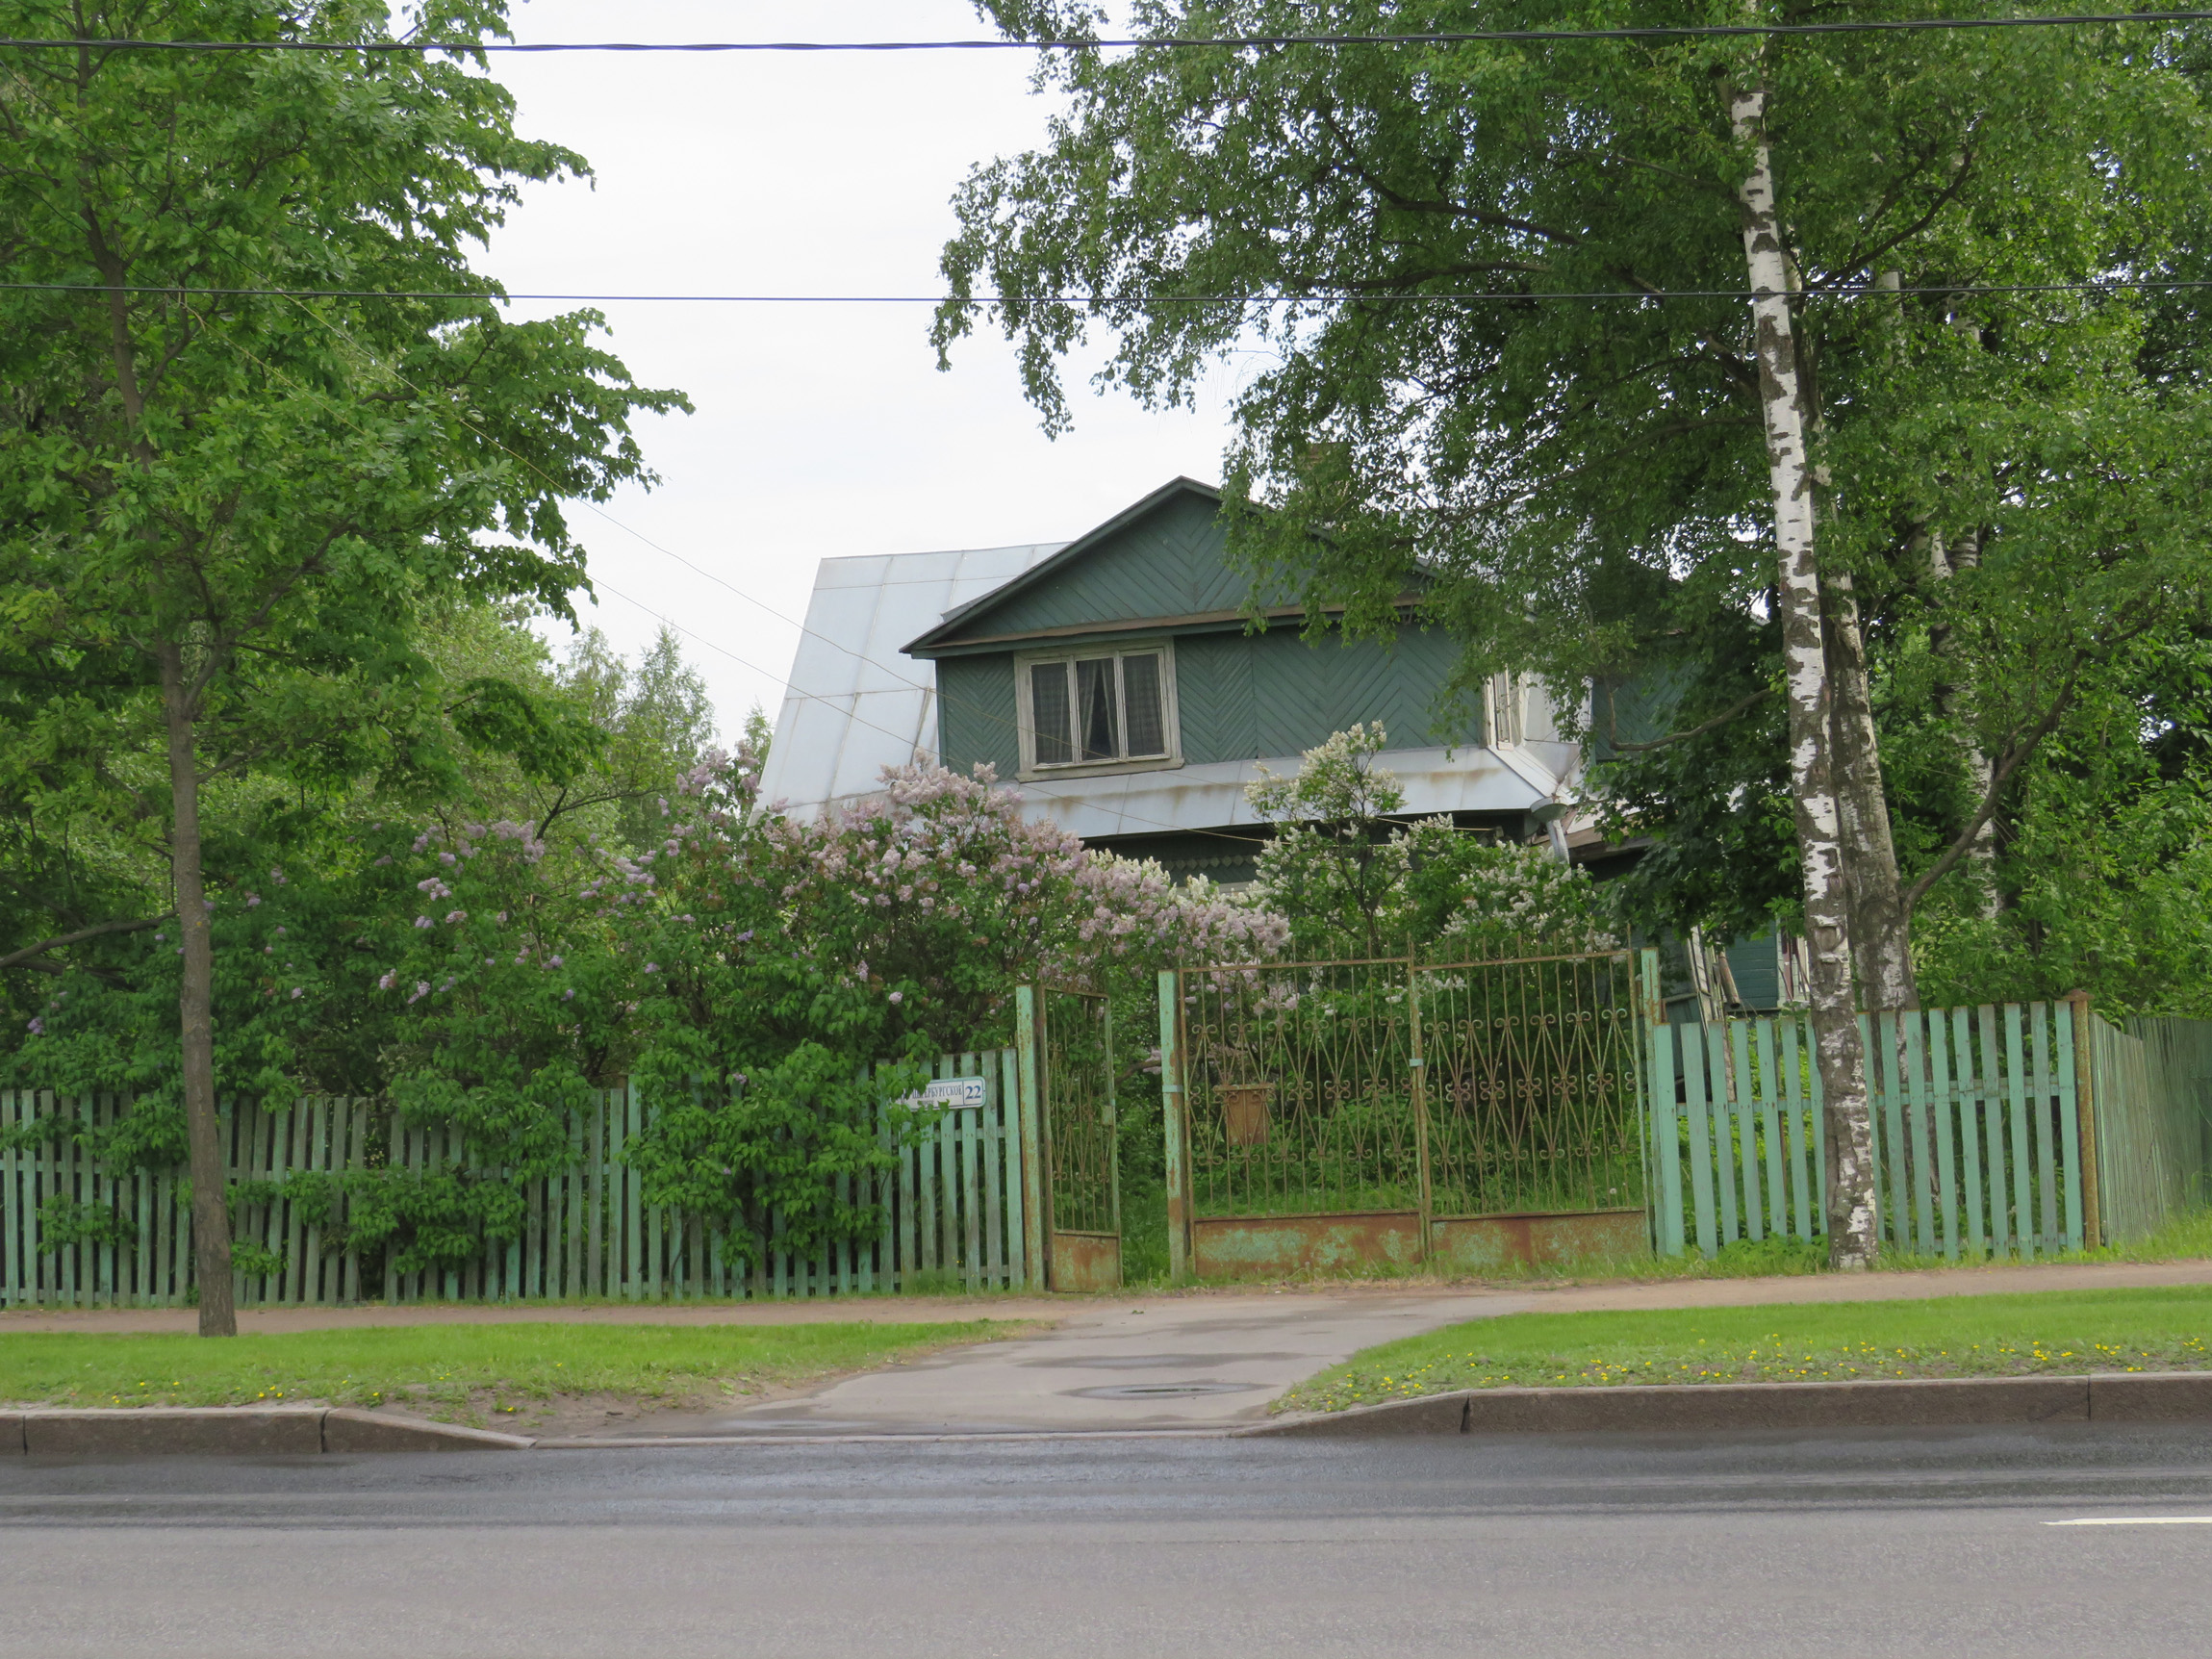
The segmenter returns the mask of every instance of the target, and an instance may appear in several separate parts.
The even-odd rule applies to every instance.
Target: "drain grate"
[[[1179,1383],[1130,1384],[1097,1387],[1070,1391],[1077,1397],[1108,1399],[1189,1397],[1253,1391],[1265,1386],[1260,1384],[1237,1384],[1222,1382],[1190,1382]]]

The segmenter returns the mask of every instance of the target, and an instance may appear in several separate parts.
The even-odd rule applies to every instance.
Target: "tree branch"
[[[2055,727],[2073,699],[2085,660],[2078,657],[2053,702],[2022,738],[2009,748],[1992,772],[1989,784],[1975,813],[1938,860],[1903,892],[1900,904],[1908,921],[1920,897],[1962,860],[1976,836],[1993,816],[2005,784]]]
[[[1653,751],[1706,734],[1731,722],[1770,695],[1772,687],[1761,686],[1719,714],[1695,727],[1645,742],[1627,743],[1617,740],[1617,705],[1609,701],[1608,741],[1616,753],[1640,753]]]
[[[27,964],[41,971],[60,972],[54,965],[32,960],[53,949],[101,936],[148,930],[171,919],[173,912],[151,918],[106,922],[44,940],[0,957],[0,969]]]

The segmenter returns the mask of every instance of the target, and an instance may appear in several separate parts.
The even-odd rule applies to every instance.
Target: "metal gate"
[[[1110,1004],[1105,995],[1048,985],[1035,993],[1033,1028],[1040,1081],[1045,1250],[1049,1288],[1065,1291],[1113,1289],[1123,1284],[1118,1140],[1113,1082],[1113,1034]]]
[[[1171,1269],[1214,1278],[1429,1264],[1466,1272],[1524,1263],[1639,1253],[1647,1248],[1639,1087],[1640,1028],[1631,957],[1623,951],[1422,965],[1407,959],[1206,967],[1162,976],[1162,1051],[1167,1086]]]

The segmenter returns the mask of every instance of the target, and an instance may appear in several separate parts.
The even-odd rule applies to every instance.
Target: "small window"
[[[1091,652],[1030,661],[1027,665],[1028,762],[1031,767],[1094,766],[1173,759],[1173,732],[1165,649],[1157,645],[1143,650]]]

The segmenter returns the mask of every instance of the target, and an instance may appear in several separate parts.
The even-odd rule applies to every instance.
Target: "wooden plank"
[[[2027,1106],[2027,1086],[2022,1039],[2022,1010],[2017,1003],[2004,1006],[2006,1077],[2010,1125],[2010,1160],[2013,1179],[2014,1225],[2019,1252],[2024,1259],[2036,1254],[2038,1243]]]
[[[619,1161],[630,1138],[639,1133],[636,1092],[633,1085],[624,1084],[618,1106],[622,1113],[622,1134],[619,1143],[610,1147],[611,1168],[620,1195],[623,1215],[622,1235],[625,1249],[623,1283],[626,1298],[637,1299],[645,1289],[644,1260],[645,1232],[640,1171]]]
[[[1811,1186],[1822,1176],[1819,1164],[1816,1161],[1809,1179],[1807,1161],[1809,1136],[1800,1069],[1799,1024],[1795,1015],[1778,1021],[1778,1080],[1785,1111],[1792,1195],[1792,1215],[1797,1238],[1811,1239],[1815,1235],[1814,1216],[1824,1209],[1824,1196],[1813,1192]]]
[[[2009,1227],[2008,1168],[2005,1153],[2005,1119],[1996,1008],[1983,1004],[1977,1010],[1977,1098],[1982,1115],[1986,1153],[1991,1247],[1994,1254],[2009,1254],[2014,1231]]]
[[[285,1215],[286,1255],[290,1258],[284,1289],[287,1300],[298,1305],[308,1299],[308,1260],[306,1229],[290,1198],[281,1200]],[[284,1165],[277,1179],[288,1182],[293,1172],[309,1165],[312,1134],[316,1126],[316,1108],[313,1100],[297,1100],[285,1115]]]
[[[7,1136],[22,1125],[21,1091],[0,1090],[0,1307],[15,1306],[22,1302],[22,1277],[18,1263],[18,1230],[22,1205],[19,1184],[24,1156]]]
[[[1765,1151],[1765,1186],[1771,1232],[1778,1237],[1789,1237],[1792,1233],[1780,1110],[1780,1093],[1774,1027],[1771,1019],[1759,1019],[1752,1027],[1757,1073],[1757,1107]]]
[[[983,1282],[993,1289],[1006,1286],[1004,1234],[1004,1195],[1002,1173],[1004,1143],[1003,1117],[1004,1095],[1000,1083],[997,1053],[980,1055],[978,1067],[984,1079],[984,1102],[979,1112],[982,1177]]]
[[[1044,1119],[1041,1014],[1034,985],[1017,986],[1015,1022],[1019,1078],[1025,1256],[1030,1289],[1046,1289],[1049,1278],[1049,1168],[1047,1162],[1048,1127]],[[1187,1270],[1189,1163],[1182,1097],[1179,1094],[1168,1123],[1167,1157],[1171,1270]],[[1182,1088],[1182,1059],[1179,1019],[1172,1026],[1163,1018],[1163,1087]],[[1173,974],[1162,974],[1160,983],[1166,995],[1178,982]],[[1163,1016],[1176,1011],[1163,1000]]]
[[[1742,1020],[1725,1022],[1733,1085],[1729,1114],[1735,1128],[1742,1178],[1743,1221],[1747,1239],[1761,1241],[1765,1236],[1765,1196],[1762,1190],[1758,1122],[1754,1100],[1748,1027]]]
[[[1928,1070],[1930,1113],[1936,1138],[1942,1249],[1947,1259],[1956,1260],[1960,1254],[1957,1138],[1960,1117],[1950,1075],[1949,1050],[1942,1012],[1931,1013],[1925,1017],[1925,1051]],[[1914,1015],[1916,1029],[1923,1023],[1920,1014]]]
[[[1910,1173],[1901,1085],[1897,1067],[1895,1014],[1884,1012],[1859,1018],[1863,1035],[1869,1036],[1869,1081],[1878,1104],[1871,1115],[1880,1146],[1875,1164],[1887,1171],[1888,1210],[1891,1246],[1903,1253],[1913,1250]]]
[[[1679,1027],[1689,1134],[1691,1184],[1697,1243],[1706,1258],[1714,1257],[1721,1246],[1714,1181],[1713,1138],[1707,1106],[1706,1046],[1698,1028]]]
[[[1005,1237],[1007,1283],[1011,1289],[1030,1285],[1030,1260],[1027,1253],[1025,1173],[1022,1161],[1021,1106],[1018,1049],[1010,1047],[1001,1051],[999,1070],[1002,1134],[1004,1161]],[[1168,1170],[1171,1193],[1175,1169]],[[1173,975],[1162,975],[1163,980],[1172,982]],[[1171,1219],[1171,1244],[1175,1231]]]
[[[940,1119],[937,1129],[938,1165],[937,1188],[940,1234],[939,1266],[950,1277],[960,1269],[957,1206],[960,1193],[956,1142],[959,1112],[948,1110]]]
[[[2074,1031],[2074,1005],[2059,1004],[2053,1006],[2056,1044],[2054,1080],[2058,1096],[2058,1154],[2062,1161],[2062,1192],[2067,1248],[2082,1249],[2086,1238],[2083,1173],[2084,1138],[2080,1129]]]
[[[902,1114],[895,1124],[901,1143],[899,1150],[898,1234],[897,1279],[887,1288],[900,1291],[911,1291],[920,1267],[917,1218],[919,1189],[917,1150],[904,1109],[894,1104],[889,1110]]]
[[[1722,1248],[1741,1238],[1737,1185],[1738,1155],[1735,1142],[1736,1121],[1731,1103],[1727,1099],[1727,1062],[1724,1050],[1725,1025],[1708,1025],[1701,1028],[1706,1062],[1707,1106],[1715,1145],[1713,1158],[1715,1188],[1718,1206],[1718,1238]]]
[[[176,1230],[173,1215],[173,1182],[166,1170],[156,1174],[148,1184],[152,1193],[152,1237],[153,1263],[150,1289],[153,1305],[171,1305],[181,1299],[181,1287],[176,1276],[176,1263],[182,1259],[175,1251]]]
[[[1978,1085],[1971,1055],[1971,1035],[1969,1010],[1960,1007],[1949,1011],[1950,1037],[1948,1048],[1953,1069],[1951,1087],[1958,1104],[1959,1144],[1962,1160],[1967,1229],[1965,1244],[1977,1255],[1987,1252],[1983,1164],[1981,1154],[1982,1124],[1977,1090]]]
[[[963,1267],[964,1280],[971,1292],[984,1286],[981,1225],[981,1196],[977,1153],[981,1109],[959,1111],[960,1184],[964,1247]],[[974,1075],[977,1058],[973,1053],[960,1056],[959,1075]]]
[[[1664,1254],[1679,1257],[1686,1253],[1681,1162],[1683,1117],[1677,1098],[1675,1028],[1662,1022],[1647,1024],[1646,1042],[1651,1059],[1650,1104],[1651,1136],[1656,1157],[1658,1194],[1658,1247]]]
[[[2050,1062],[2047,1004],[2037,1002],[2028,1005],[2033,1067],[2030,1078],[2031,1117],[2035,1144],[2041,1245],[2046,1251],[2064,1247],[2059,1216],[2057,1149],[2053,1133],[2053,1077]]]
[[[591,1112],[589,1159],[586,1169],[586,1209],[587,1247],[584,1273],[585,1292],[601,1298],[609,1293],[605,1256],[606,1232],[604,1207],[606,1120],[608,1109],[608,1091],[595,1090]]]
[[[1920,1015],[1908,1009],[1895,1015],[1910,1136],[1907,1163],[1913,1184],[1916,1248],[1920,1255],[1932,1255],[1938,1250],[1934,1210],[1937,1176],[1933,1156],[1934,1125],[1925,1085]]]

